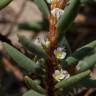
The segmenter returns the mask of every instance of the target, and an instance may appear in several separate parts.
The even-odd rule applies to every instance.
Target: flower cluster
[[[60,81],[64,79],[68,79],[70,76],[70,75],[67,71],[62,69],[61,67],[60,70],[55,70],[54,74],[53,75],[54,79],[59,82]],[[65,59],[66,55],[67,55],[65,51],[64,52],[64,48],[60,47],[58,47],[58,48],[54,50],[54,53],[57,59],[60,60]]]
[[[67,71],[60,69],[62,70],[55,70],[55,73],[53,75],[54,79],[59,82],[60,81],[64,79],[68,79],[70,76],[70,75]]]

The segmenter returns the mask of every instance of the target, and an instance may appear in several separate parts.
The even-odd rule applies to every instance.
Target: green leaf
[[[72,86],[84,79],[88,76],[89,76],[90,72],[89,70],[84,72],[83,72],[74,76],[72,76],[69,78],[65,80],[63,80],[56,84],[55,87],[56,89],[63,88],[67,88]]]
[[[81,72],[89,69],[93,67],[94,67],[94,66],[96,63],[96,53],[92,55],[85,58],[78,63],[76,67],[77,69],[77,71]]]
[[[7,6],[9,3],[13,1],[14,0],[0,0],[0,10]]]
[[[20,29],[27,30],[31,30],[32,32],[32,30],[36,32],[38,32],[42,29],[42,25],[41,22],[34,22],[30,23],[24,23],[18,24],[18,28]]]
[[[8,54],[19,66],[27,71],[31,72],[35,72],[41,67],[33,62],[35,61],[33,61],[24,55],[16,49],[9,45],[10,44],[4,43],[3,42],[4,47],[6,50]]]
[[[95,2],[96,2],[95,0],[80,0],[81,4],[85,4],[86,5],[87,4],[91,4]]]
[[[64,35],[62,35],[64,30],[65,32],[70,26],[74,20],[77,15],[80,4],[80,0],[70,0],[69,3],[69,4],[66,8],[65,6],[64,13],[60,19],[57,23],[56,27],[57,25],[58,39],[62,39],[60,38]]]
[[[72,55],[67,58],[66,58],[65,62],[67,63],[63,64],[66,68],[71,65],[73,64],[77,64],[77,62],[87,56],[89,56],[95,53],[96,51],[96,40],[94,41],[93,41],[90,43],[76,50]]]
[[[26,37],[18,35],[20,36],[18,36],[19,38],[19,42],[26,48],[33,53],[39,56],[40,57],[47,58],[47,54],[45,52],[42,48],[38,46],[28,39]]]
[[[49,10],[47,5],[45,1],[43,0],[33,0],[34,2],[38,7],[42,13],[44,17],[48,18],[49,14]]]
[[[47,32],[49,31],[49,23],[48,18],[43,18],[43,20],[41,21],[36,21],[38,22],[34,21],[28,23],[28,22],[21,23],[17,25],[19,29],[24,30],[28,30],[34,32],[38,32],[42,31]]]
[[[32,90],[30,90],[26,92],[23,96],[46,96],[41,94],[40,94]]]
[[[44,89],[33,80],[29,77],[27,76],[25,76],[24,80],[25,82],[29,87],[30,88],[33,90],[34,90],[42,94],[45,94],[46,92]]]
[[[80,82],[80,86],[90,87],[93,88],[91,87],[96,87],[96,79],[90,78],[86,78]]]

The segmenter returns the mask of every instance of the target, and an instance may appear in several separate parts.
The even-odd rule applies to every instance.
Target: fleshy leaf
[[[18,36],[19,38],[19,42],[26,48],[30,51],[39,56],[40,57],[47,58],[47,54],[45,52],[42,48],[38,46],[28,39],[26,37],[18,35],[20,36]]]
[[[25,82],[29,87],[30,88],[33,90],[34,90],[42,94],[45,94],[46,93],[44,89],[33,80],[29,77],[27,76],[25,76],[24,80]]]
[[[42,95],[42,94],[35,92],[37,91],[30,90],[28,91],[24,94],[22,95],[25,96],[45,96],[47,95]]]
[[[36,22],[28,23],[24,22],[26,23],[22,23],[18,24],[18,28],[20,29],[27,30],[32,30],[36,32],[39,32],[42,28],[42,26],[40,22]]]
[[[62,35],[64,30],[65,31],[66,31],[72,23],[77,15],[79,7],[80,7],[80,0],[69,0],[69,2],[68,0],[69,4],[66,8],[65,6],[64,12],[62,16],[58,22],[57,23],[57,29],[58,35],[58,39],[62,39],[60,38],[64,35]]]
[[[67,63],[65,64],[63,64],[66,68],[71,65],[74,64],[75,64],[80,60],[86,57],[87,56],[89,56],[95,53],[96,53],[96,40],[94,41],[93,41],[90,43],[76,50],[72,55],[67,58],[66,58],[65,62]]]
[[[96,61],[96,53],[92,55],[87,57],[83,60],[79,61],[79,62],[76,67],[77,68],[77,72],[78,70],[79,72],[87,70],[93,67],[94,65],[95,67]]]
[[[36,72],[40,67],[41,66],[34,64],[36,63],[24,55],[16,49],[9,45],[10,44],[4,43],[3,44],[3,45],[6,50],[8,54],[19,66],[27,71],[32,72]]]
[[[38,7],[43,14],[44,17],[48,18],[49,14],[49,10],[47,5],[45,1],[46,0],[33,0],[34,2]]]
[[[96,79],[88,78],[86,78],[80,82],[80,86],[90,87],[93,88],[91,87],[96,87]]]

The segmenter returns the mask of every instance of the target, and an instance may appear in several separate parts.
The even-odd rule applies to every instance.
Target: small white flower
[[[63,51],[63,48],[59,47],[58,48],[54,50],[54,53],[57,59],[64,59],[66,56],[66,52]]]
[[[51,13],[53,16],[57,18],[57,21],[63,14],[64,12],[65,11],[59,8],[56,8],[52,10]]]
[[[60,81],[64,79],[68,79],[70,76],[70,75],[67,71],[60,69],[62,70],[55,70],[55,74],[54,72],[53,76],[56,81]]]

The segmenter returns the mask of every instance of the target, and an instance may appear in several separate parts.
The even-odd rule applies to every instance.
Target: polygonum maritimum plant
[[[21,68],[25,69],[27,76],[24,76],[24,80],[26,84],[31,89],[22,96],[70,96],[78,94],[78,91],[74,93],[74,89],[84,88],[96,86],[95,74],[93,77],[91,70],[91,69],[95,67],[96,61],[96,41],[92,41],[92,42],[78,49],[74,52],[72,53],[70,49],[71,49],[66,39],[65,34],[76,17],[81,4],[82,4],[82,0],[36,0],[32,0],[38,7],[42,13],[44,18],[46,18],[49,22],[49,31],[48,36],[45,41],[45,43],[41,43],[42,46],[40,48],[39,46],[35,44],[27,38],[23,36],[18,35],[19,41],[23,46],[24,47],[34,54],[34,59],[31,59],[27,57],[19,51],[10,45],[6,43],[3,43],[4,47],[6,50],[8,54]],[[14,0],[0,0],[0,4],[1,8],[5,7],[9,2]]]

